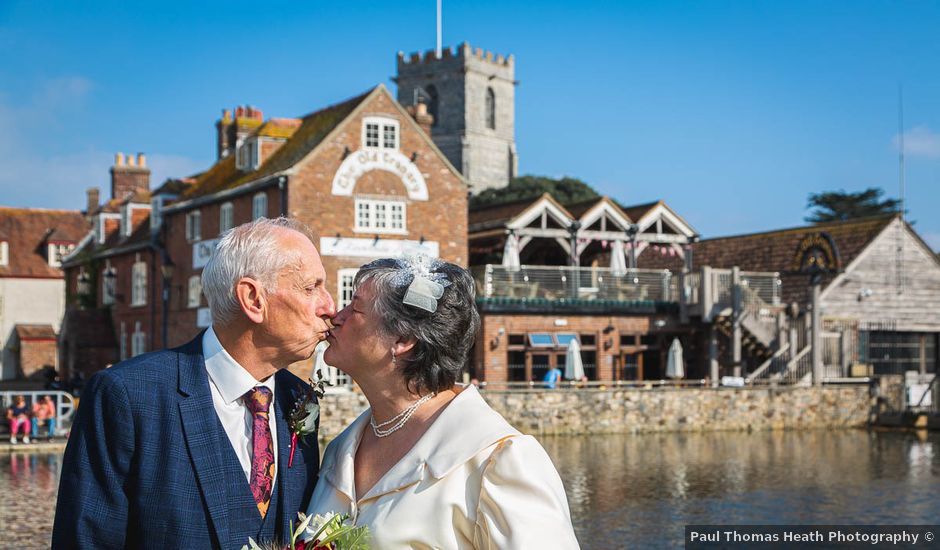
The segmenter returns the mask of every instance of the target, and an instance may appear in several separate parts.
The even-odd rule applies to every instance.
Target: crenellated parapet
[[[513,69],[514,59],[513,55],[494,54],[494,52],[480,48],[472,48],[469,43],[465,42],[457,46],[455,50],[450,47],[442,48],[441,57],[437,56],[436,50],[432,49],[423,52],[414,52],[406,56],[405,52],[398,52],[397,58],[399,70],[404,66],[415,65],[427,65],[436,64],[449,59],[457,59],[468,60],[473,59]]]

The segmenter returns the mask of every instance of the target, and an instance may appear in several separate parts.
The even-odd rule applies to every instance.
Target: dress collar
[[[210,381],[218,390],[225,403],[229,405],[234,403],[253,387],[261,385],[269,388],[274,394],[275,384],[275,376],[270,376],[265,382],[259,382],[234,359],[222,346],[211,325],[203,335],[202,344],[205,363]]]
[[[411,450],[378,481],[360,500],[371,499],[424,479],[426,473],[436,479],[442,478],[484,449],[503,439],[521,434],[484,401],[475,386],[455,386],[459,393],[445,408]],[[371,409],[367,409],[340,435],[324,456],[322,471],[328,480],[351,500],[355,497],[354,465],[355,455],[363,430],[367,429]]]

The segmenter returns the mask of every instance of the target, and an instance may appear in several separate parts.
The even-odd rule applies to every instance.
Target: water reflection
[[[625,548],[681,548],[685,524],[804,523],[934,523],[940,498],[940,434],[851,431],[815,431],[811,432],[782,432],[544,437],[540,439],[560,471],[567,490],[576,531],[585,550]],[[0,523],[6,548],[48,548],[60,468],[60,454],[0,454]]]
[[[54,513],[60,468],[60,455],[56,453],[18,453],[0,455],[0,495],[4,495],[0,502],[0,528],[3,532],[4,548],[48,548],[51,541],[51,530]]]
[[[940,440],[940,434],[910,434],[858,431],[815,431],[811,432],[782,432],[642,435],[540,438],[564,478],[578,537],[585,549],[652,547],[681,547],[685,524],[783,523],[933,523],[940,498],[940,459],[934,449]]]

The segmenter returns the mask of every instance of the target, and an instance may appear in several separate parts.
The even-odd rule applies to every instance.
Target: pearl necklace
[[[407,423],[418,408],[437,394],[431,393],[421,398],[397,415],[389,420],[381,423],[376,423],[374,415],[370,417],[370,424],[376,437],[383,438],[388,436],[400,429]]]

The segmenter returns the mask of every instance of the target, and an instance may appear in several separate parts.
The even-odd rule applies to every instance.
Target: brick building
[[[467,184],[427,134],[432,120],[421,104],[406,111],[381,84],[366,93],[296,119],[264,119],[260,109],[240,106],[234,113],[225,110],[217,125],[217,162],[206,171],[188,178],[168,181],[149,194],[137,187],[124,199],[117,199],[118,219],[132,224],[119,230],[105,208],[95,220],[104,240],[89,241],[67,263],[75,315],[92,315],[91,311],[109,309],[101,330],[114,333],[120,358],[156,348],[183,344],[212,322],[200,286],[200,274],[221,232],[259,217],[289,216],[307,224],[314,232],[336,303],[342,305],[351,298],[352,279],[359,266],[373,259],[419,252],[467,266]],[[74,358],[76,368],[95,369],[103,367]],[[310,365],[296,367],[306,377]],[[83,278],[100,282],[81,286]]]
[[[40,371],[58,368],[55,353],[55,342],[65,308],[65,283],[61,263],[64,256],[71,252],[88,231],[88,226],[80,211],[19,208],[0,208],[0,350],[0,372],[2,381],[41,377]]]
[[[92,227],[76,249],[63,263],[67,278],[66,297],[68,304],[63,320],[63,327],[60,339],[60,362],[64,375],[70,378],[78,372],[86,377],[105,366],[145,351],[154,339],[155,320],[151,306],[159,301],[159,288],[147,283],[154,279],[159,246],[149,224],[151,207],[150,174],[144,154],[128,155],[117,153],[110,171],[110,199],[99,205],[100,191],[96,188],[88,189],[85,214]]]

